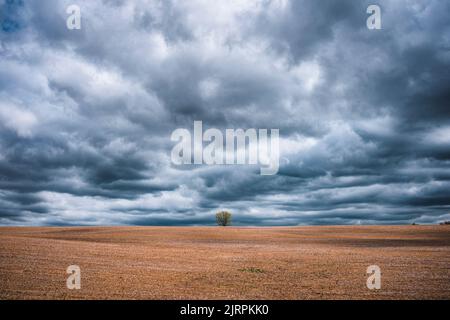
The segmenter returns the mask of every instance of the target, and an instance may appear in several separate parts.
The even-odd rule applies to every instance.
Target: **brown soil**
[[[0,299],[433,299],[450,299],[450,226],[337,226],[333,227],[280,227],[258,228],[210,227],[112,227],[42,228],[0,227]],[[382,272],[381,290],[369,290],[366,286],[366,270],[369,265],[378,265]],[[77,264],[81,269],[81,290],[69,290],[66,286],[66,267]]]

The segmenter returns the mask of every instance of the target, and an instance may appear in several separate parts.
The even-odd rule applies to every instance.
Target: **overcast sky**
[[[214,213],[220,209],[231,210],[235,225],[373,224],[434,223],[450,218],[450,2],[441,0],[364,1],[200,0],[123,1],[119,0],[0,0],[0,225],[209,225],[215,223]],[[255,166],[173,166],[169,155],[174,145],[169,136],[177,128],[192,129],[194,120],[201,120],[207,128],[276,128],[280,130],[280,169],[277,175],[263,177]],[[379,4],[382,11],[382,30],[369,30],[366,26],[368,4]],[[81,9],[81,30],[68,30],[66,7],[76,3]]]

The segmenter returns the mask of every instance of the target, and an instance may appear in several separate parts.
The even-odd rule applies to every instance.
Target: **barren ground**
[[[373,299],[450,299],[450,226],[337,226],[333,227],[281,227],[261,228],[209,227],[118,227],[42,228],[0,227],[0,299]],[[366,268],[370,265],[379,265],[382,271],[381,290],[372,291],[366,288]],[[66,286],[66,267],[76,264],[81,268],[81,290],[68,290]]]

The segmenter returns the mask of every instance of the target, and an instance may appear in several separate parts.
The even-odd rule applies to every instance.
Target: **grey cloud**
[[[379,1],[382,11],[382,30],[370,31],[366,27],[368,1],[248,1],[237,7],[227,2],[122,1],[106,0],[101,2],[79,1],[82,12],[82,30],[72,31],[65,27],[67,1],[3,1],[0,6],[0,224],[49,225],[129,224],[134,225],[214,225],[214,211],[223,208],[233,211],[235,225],[370,224],[435,223],[449,218],[450,136],[449,92],[450,42],[449,4],[443,1]],[[281,137],[281,168],[276,176],[260,176],[258,168],[250,166],[174,166],[170,164],[171,132],[180,127],[192,129],[193,120],[202,120],[206,128],[279,128]]]

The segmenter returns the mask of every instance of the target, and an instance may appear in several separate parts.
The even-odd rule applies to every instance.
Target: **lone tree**
[[[217,213],[216,214],[216,221],[219,226],[229,226],[231,223],[231,217],[232,217],[231,213],[230,213],[226,211],[222,211]]]

